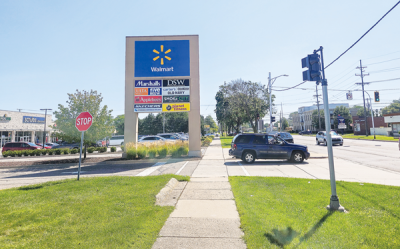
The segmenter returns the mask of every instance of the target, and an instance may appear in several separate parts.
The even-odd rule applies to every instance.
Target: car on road
[[[287,132],[281,132],[274,131],[266,133],[269,135],[277,136],[281,138],[287,142],[290,143],[294,143],[294,140],[291,134]]]
[[[5,144],[2,150],[2,152],[7,151],[25,150],[31,150],[39,149],[43,148],[33,143],[27,142],[10,142]]]
[[[327,144],[327,136],[326,131],[321,131],[317,133],[316,138],[316,142],[318,146],[321,143],[326,146]],[[339,144],[337,145],[343,146],[343,138],[334,131],[332,131],[330,132],[332,140],[332,145]]]
[[[52,146],[45,144],[44,147],[44,149],[51,149],[52,147]],[[39,143],[36,143],[36,145],[42,148],[43,148],[43,144]]]
[[[45,145],[49,146],[53,149],[58,147],[60,145],[57,143],[45,143]]]
[[[124,144],[124,135],[116,135],[111,137],[109,142],[109,146],[119,146]]]
[[[308,159],[310,156],[307,146],[300,145],[289,143],[284,140],[278,136],[275,136],[263,134],[238,134],[233,138],[229,152],[229,156],[230,155],[236,158],[240,158],[244,162],[249,164],[254,162],[256,158],[257,159],[286,159],[296,163],[301,163],[304,159]]]
[[[164,142],[168,141],[168,140],[160,136],[145,136],[138,140],[138,143],[149,143],[160,142]],[[169,141],[171,141],[170,139]]]
[[[306,131],[301,131],[300,130],[299,135],[303,135],[312,134],[312,131],[308,130]]]

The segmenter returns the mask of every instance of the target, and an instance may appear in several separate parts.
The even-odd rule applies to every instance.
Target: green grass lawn
[[[231,144],[233,137],[234,136],[222,136],[221,138],[220,136],[221,144],[222,148],[231,148]]]
[[[158,234],[174,207],[165,207],[155,206],[155,196],[172,177],[182,180],[190,178],[171,175],[159,175],[161,176],[138,177],[99,177],[82,178],[78,181],[74,179],[52,182],[24,187],[4,190],[0,190],[0,248],[151,248],[156,239]]]
[[[330,183],[326,180],[319,180],[271,177],[229,177],[241,220],[241,227],[245,234],[244,238],[248,248],[382,248],[400,248],[400,187],[344,182],[337,182],[337,192],[339,196],[341,205],[345,207],[348,213],[330,212],[325,207],[329,204],[330,192]]]
[[[370,140],[374,140],[374,136],[375,135],[364,136],[366,135],[360,135],[346,134],[342,136],[344,138],[355,139]],[[396,138],[382,135],[376,135],[376,139],[375,140],[390,141],[396,141],[400,138]]]

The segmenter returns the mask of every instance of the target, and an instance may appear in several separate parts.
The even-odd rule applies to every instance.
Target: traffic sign
[[[92,115],[88,112],[81,112],[76,119],[75,125],[78,130],[83,132],[84,131],[88,130],[92,124],[93,119]]]
[[[353,100],[352,92],[348,91],[350,92],[346,93],[346,96],[347,100]]]

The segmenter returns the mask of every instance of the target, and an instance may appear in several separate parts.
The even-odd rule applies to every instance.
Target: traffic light
[[[271,117],[271,122],[275,122],[275,117]]]
[[[375,91],[374,94],[375,102],[380,102],[379,92],[377,91]]]
[[[308,70],[304,71],[303,72],[303,81],[315,81],[320,82],[321,80],[321,69],[320,58],[319,54],[311,54],[306,57],[302,59],[302,68],[308,67]]]

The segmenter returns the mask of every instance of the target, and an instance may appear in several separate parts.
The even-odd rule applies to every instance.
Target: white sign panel
[[[182,86],[180,87],[163,87],[162,90],[162,94],[163,96],[184,95],[190,95],[190,87],[188,86]]]
[[[347,126],[345,125],[347,124],[339,123],[338,128],[339,129],[346,129]]]

